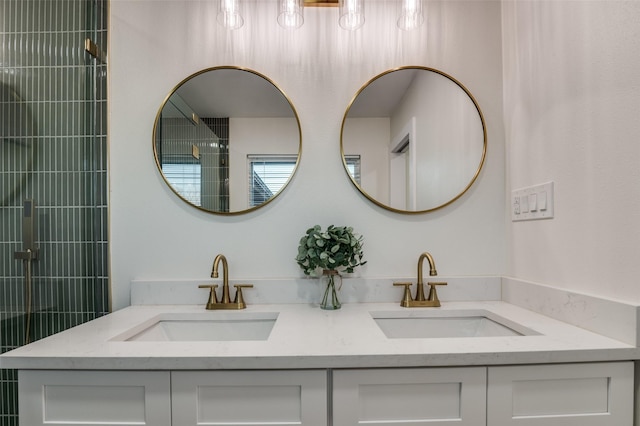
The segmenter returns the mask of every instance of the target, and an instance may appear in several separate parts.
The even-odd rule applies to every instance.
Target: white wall
[[[427,24],[415,32],[400,32],[394,25],[395,3],[385,1],[367,2],[366,26],[353,33],[338,28],[336,8],[306,8],[304,27],[292,32],[276,26],[276,1],[263,0],[245,5],[245,26],[231,33],[215,24],[216,1],[111,0],[109,54],[110,98],[110,239],[113,304],[116,310],[129,304],[129,288],[131,279],[209,279],[212,259],[221,252],[229,258],[231,278],[270,278],[303,276],[294,260],[300,235],[311,225],[351,225],[365,237],[365,255],[369,263],[357,272],[362,277],[413,277],[419,253],[428,249],[434,256],[441,275],[501,275],[505,270],[504,181],[504,148],[502,102],[500,3],[493,1],[447,1],[426,3]],[[271,78],[288,95],[298,112],[302,127],[303,147],[299,171],[282,194],[265,208],[239,216],[213,216],[184,204],[166,187],[155,166],[152,154],[152,129],[156,112],[165,97],[178,82],[200,69],[220,65],[236,65],[251,68]],[[340,125],[349,101],[364,83],[384,70],[403,65],[422,65],[437,68],[457,78],[473,93],[484,112],[488,128],[489,147],[487,161],[479,179],[467,194],[450,206],[428,215],[400,215],[382,209],[369,202],[354,188],[343,169],[340,154]]]
[[[360,155],[361,163],[361,173],[360,187],[371,197],[384,204],[389,205],[389,168],[390,154],[389,149],[390,137],[390,122],[389,118],[360,117],[347,119],[343,131],[343,151],[345,155]]]
[[[640,261],[640,95],[640,1],[508,1],[503,3],[503,38],[505,109],[505,124],[508,158],[508,190],[555,180],[555,219],[545,221],[508,223],[509,273],[518,278],[607,297],[640,303]]]
[[[418,73],[413,80],[401,105],[394,113],[391,122],[392,135],[402,134],[412,117],[416,118],[414,139],[420,141],[415,148],[416,178],[416,210],[427,210],[446,203],[463,191],[476,174],[482,158],[482,151],[484,143],[482,123],[476,107],[465,91],[453,81],[444,76],[434,73]]]

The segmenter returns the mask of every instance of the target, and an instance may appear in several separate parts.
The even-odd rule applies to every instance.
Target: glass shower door
[[[106,67],[102,52],[106,52],[107,0],[0,0],[0,352],[7,351],[105,314],[109,309],[107,249]],[[0,370],[0,426],[17,425],[17,373],[13,370]],[[27,208],[24,201],[33,199],[37,256],[31,261],[29,274],[25,265],[25,219]],[[98,59],[84,49],[89,45],[95,47]]]

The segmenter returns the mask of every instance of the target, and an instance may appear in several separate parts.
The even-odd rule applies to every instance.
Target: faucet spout
[[[437,276],[437,271],[435,266],[435,262],[433,258],[429,252],[425,252],[420,255],[418,262],[417,277],[420,284],[423,280],[423,264],[425,257],[429,264],[430,269],[429,276]]]
[[[199,288],[206,288],[210,289],[209,299],[206,305],[207,310],[227,309],[225,310],[245,309],[246,307],[242,291],[243,288],[252,288],[253,284],[234,284],[236,291],[233,302],[230,297],[228,264],[226,257],[219,253],[215,258],[212,267],[211,278],[219,278],[219,272],[220,262],[222,262],[223,274],[223,288],[221,300],[218,300],[216,292],[217,285],[204,284],[199,286]]]
[[[400,304],[401,306],[410,308],[415,307],[440,307],[441,304],[436,291],[436,286],[448,285],[446,282],[427,282],[430,288],[428,298],[425,298],[424,292],[423,271],[423,264],[425,259],[427,259],[430,268],[429,273],[430,276],[436,276],[437,272],[434,259],[428,252],[424,252],[419,257],[417,269],[417,286],[415,299],[411,297],[410,290],[411,282],[401,282],[393,283],[394,286],[404,286],[404,293]]]
[[[420,301],[424,301],[425,299],[424,293],[423,274],[423,264],[425,259],[427,259],[430,268],[429,275],[432,276],[437,276],[437,271],[435,266],[435,262],[433,258],[429,252],[425,252],[420,255],[418,262],[417,271],[417,287],[416,296],[415,300]]]
[[[223,271],[223,290],[221,303],[226,304],[230,303],[230,294],[228,280],[228,265],[226,257],[222,254],[218,254],[215,258],[213,263],[211,277],[214,278],[218,278],[219,274],[218,272],[219,266],[220,261],[222,261]]]

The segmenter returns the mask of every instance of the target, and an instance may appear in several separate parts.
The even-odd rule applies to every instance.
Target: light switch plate
[[[511,213],[512,221],[520,221],[544,219],[549,219],[554,217],[554,181],[523,188],[517,189],[512,191],[511,200]]]

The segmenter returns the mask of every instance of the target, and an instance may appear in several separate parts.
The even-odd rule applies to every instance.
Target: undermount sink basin
[[[267,340],[278,317],[278,313],[212,312],[205,312],[200,314],[192,314],[169,313],[158,315],[151,320],[129,330],[114,339],[122,341],[252,341]]]
[[[450,311],[391,312],[370,312],[372,317],[378,326],[388,338],[394,339],[409,338],[441,338],[464,337],[489,337],[537,335],[538,333],[526,327],[485,310],[452,310]]]

